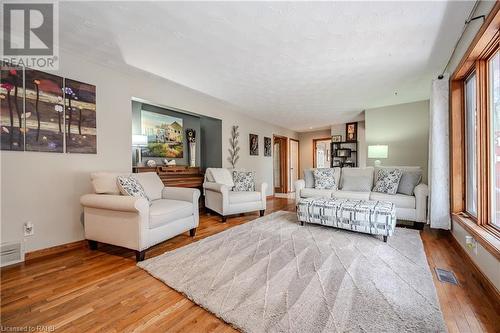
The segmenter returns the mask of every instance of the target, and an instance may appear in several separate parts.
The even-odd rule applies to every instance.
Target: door
[[[331,138],[322,138],[320,139],[313,139],[313,168],[330,168],[330,150]]]
[[[298,179],[299,177],[298,172],[299,174],[299,141],[294,139],[290,139],[290,160],[289,162],[290,168],[289,172],[290,178],[289,184],[290,192],[295,192],[295,183]]]
[[[277,193],[287,193],[288,173],[288,160],[287,137],[277,136],[275,135],[273,138],[273,170],[274,192]]]

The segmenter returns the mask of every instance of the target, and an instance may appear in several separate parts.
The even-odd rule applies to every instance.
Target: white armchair
[[[194,238],[199,221],[198,200],[201,192],[197,189],[185,188],[165,187],[155,172],[132,174],[143,187],[151,201],[151,205],[146,198],[120,195],[116,180],[118,176],[124,174],[110,173],[93,173],[91,177],[95,193],[82,196],[80,201],[84,209],[84,220],[85,238],[89,241],[90,249],[96,249],[99,242],[125,247],[136,251],[137,262],[143,260],[147,249],[152,246],[189,230],[192,237]]]
[[[266,207],[266,197],[267,183],[263,183],[256,187],[256,191],[232,191],[233,184],[229,183],[233,181],[228,169],[216,169],[225,174],[225,184],[220,183],[221,180],[214,178],[211,172],[214,169],[207,169],[206,174],[205,181],[203,185],[205,194],[205,207],[212,211],[213,211],[222,216],[222,222],[226,222],[228,214],[229,215],[255,211],[260,211],[260,217],[264,215]]]

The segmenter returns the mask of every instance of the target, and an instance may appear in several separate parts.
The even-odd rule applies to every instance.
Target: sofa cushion
[[[338,187],[338,183],[336,182],[335,175],[335,169],[333,168],[318,168],[313,170],[314,178],[314,188],[317,189],[327,189],[336,190]]]
[[[332,194],[334,190],[325,189],[305,188],[300,191],[300,196],[305,198],[312,197],[316,197],[331,198]]]
[[[184,218],[188,217],[193,215],[193,205],[191,202],[176,200],[162,199],[152,201],[149,211],[150,216],[149,221],[149,228],[151,229],[156,228],[165,224],[171,222]]]
[[[343,190],[339,191],[335,191],[332,193],[332,197],[336,199],[344,199],[363,200],[369,200],[370,196],[370,192],[368,191],[346,191]]]
[[[136,178],[143,188],[146,194],[150,200],[157,200],[162,198],[162,191],[165,186],[159,177],[155,172],[147,172],[143,173],[136,173],[132,174],[132,177]]]
[[[422,171],[403,171],[400,182],[399,183],[397,193],[399,193],[407,195],[413,195],[415,187],[421,182],[422,176]]]
[[[140,197],[145,198],[149,201],[150,200],[141,184],[138,181],[138,180],[132,177],[121,176],[117,176],[117,183],[121,193],[122,194],[126,196]]]
[[[261,194],[260,192],[250,191],[229,191],[228,194],[229,198],[229,202],[230,204],[234,204],[260,201],[261,199]]]
[[[110,194],[117,195],[121,193],[117,181],[117,176],[122,176],[126,177],[130,176],[130,173],[123,173],[100,172],[91,173],[91,181],[95,194]]]
[[[395,195],[397,191],[402,174],[402,169],[378,169],[376,177],[376,182],[373,191],[383,193]]]
[[[306,188],[314,188],[314,177],[313,170],[315,169],[305,169],[304,172],[305,189]]]
[[[353,178],[358,177],[364,177],[365,181],[368,179],[370,183],[369,185],[370,189],[371,189],[373,181],[373,176],[374,168],[372,167],[368,167],[364,168],[342,168],[342,175],[340,183],[340,189],[343,189],[345,181],[343,180],[347,180],[348,182],[352,181]],[[363,189],[359,189],[358,191],[366,191],[366,184],[365,186],[364,184]]]
[[[370,196],[370,200],[384,201],[388,201],[394,203],[397,208],[406,208],[415,209],[416,207],[416,200],[414,196],[410,196],[402,194],[396,194],[392,195],[388,194],[375,192],[371,192]]]
[[[343,191],[347,191],[370,192],[372,188],[372,180],[371,176],[365,175],[364,176],[360,175],[358,176],[354,175],[344,175],[343,178],[343,182],[342,189]]]
[[[222,168],[207,168],[205,172],[210,174],[207,177],[207,179],[216,183],[225,185],[231,188],[234,187],[233,177],[232,177],[231,173],[228,169]]]
[[[232,174],[234,185],[233,191],[255,191],[255,176],[254,172],[237,171],[233,171]]]

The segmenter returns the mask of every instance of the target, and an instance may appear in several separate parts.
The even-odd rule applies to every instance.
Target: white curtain
[[[432,89],[430,101],[430,119],[429,142],[429,188],[430,192],[429,199],[429,218],[431,228],[450,229],[450,185],[449,170],[450,166],[449,159],[449,78],[447,74],[441,79],[434,79],[432,83]]]

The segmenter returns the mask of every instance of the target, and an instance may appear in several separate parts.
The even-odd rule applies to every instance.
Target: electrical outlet
[[[24,223],[24,236],[26,237],[35,235],[34,234],[34,226],[32,222],[30,221],[28,221]]]

